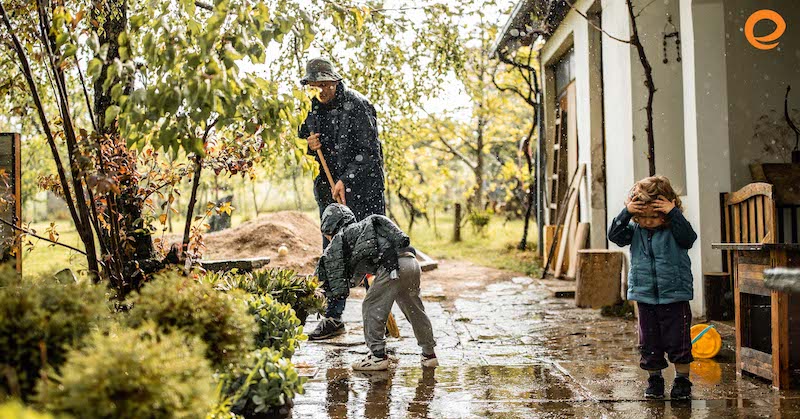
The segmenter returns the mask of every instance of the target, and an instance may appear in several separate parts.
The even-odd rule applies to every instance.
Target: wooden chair
[[[735,311],[737,371],[746,371],[771,380],[777,388],[788,384],[788,369],[797,365],[797,361],[787,348],[794,347],[797,338],[789,326],[800,320],[795,312],[800,312],[793,296],[769,290],[764,285],[764,270],[778,266],[783,266],[789,261],[784,257],[776,257],[777,252],[763,249],[758,245],[779,243],[792,238],[792,234],[782,234],[784,230],[790,231],[797,228],[796,221],[778,211],[784,208],[775,198],[773,185],[765,183],[752,183],[735,192],[723,194],[721,198],[723,242],[735,244],[753,244],[752,249],[723,250],[723,265],[726,271],[732,273]]]
[[[721,203],[722,241],[726,243],[774,243],[777,237],[778,228],[775,222],[777,210],[773,195],[773,185],[766,183],[750,183],[735,193],[721,193]],[[730,251],[723,251],[723,271],[731,273],[732,255]]]

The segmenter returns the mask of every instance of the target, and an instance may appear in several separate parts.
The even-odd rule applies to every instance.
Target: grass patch
[[[410,234],[413,245],[435,258],[466,260],[476,264],[514,271],[530,275],[538,275],[541,269],[540,259],[536,256],[536,246],[537,236],[535,224],[531,224],[528,235],[528,249],[523,251],[516,248],[521,239],[524,224],[523,220],[508,220],[502,215],[492,215],[489,223],[482,233],[474,231],[469,224],[462,227],[462,241],[453,243],[454,218],[450,215],[437,217],[435,225],[432,216],[430,225],[424,220],[417,220],[410,232],[407,223],[400,213],[396,213],[400,219],[400,227]]]

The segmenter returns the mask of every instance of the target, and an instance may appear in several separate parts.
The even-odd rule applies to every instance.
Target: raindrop
[[[348,101],[343,104],[343,108],[348,111],[352,110],[354,106],[353,103]]]
[[[359,154],[355,156],[355,160],[359,162],[363,161],[363,156]]]

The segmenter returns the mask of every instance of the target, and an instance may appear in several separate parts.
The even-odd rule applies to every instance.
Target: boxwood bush
[[[0,418],[19,419],[53,419],[52,415],[46,413],[42,413],[25,406],[17,400],[11,400],[13,401],[8,401],[0,405]]]
[[[87,282],[73,282],[60,284],[49,278],[22,282],[5,277],[0,281],[6,286],[0,286],[0,348],[0,365],[7,365],[14,373],[0,375],[0,393],[15,394],[26,400],[32,393],[36,381],[39,377],[43,361],[57,370],[64,362],[69,347],[79,347],[87,334],[93,329],[107,324],[111,313],[107,301],[105,289]],[[1,276],[16,275],[13,271],[3,270]]]
[[[303,329],[291,306],[274,301],[270,295],[250,295],[247,300],[248,307],[250,314],[254,316],[258,327],[258,331],[255,337],[255,343],[258,348],[268,347],[282,353],[284,357],[290,358],[295,352],[297,342],[308,339],[303,333]]]
[[[107,334],[97,330],[91,334],[85,347],[69,352],[59,374],[53,374],[46,380],[40,380],[37,389],[39,402],[50,412],[78,418],[122,419],[199,418],[205,417],[212,405],[215,395],[211,369],[208,360],[204,358],[205,345],[196,337],[177,332],[165,334],[151,321],[136,329],[114,327]]]
[[[135,328],[147,320],[152,320],[163,330],[179,330],[190,335],[199,337],[207,346],[207,357],[215,368],[230,369],[242,360],[253,348],[256,325],[246,306],[242,302],[245,297],[242,293],[225,293],[215,290],[211,284],[198,281],[194,279],[171,273],[157,276],[143,287],[139,293],[131,298],[132,307],[127,317],[127,323]]]

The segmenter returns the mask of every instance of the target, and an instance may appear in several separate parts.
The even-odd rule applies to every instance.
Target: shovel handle
[[[330,185],[332,197],[338,202],[335,196],[333,196],[334,188],[334,184],[332,176],[326,161],[321,150],[322,149],[318,149],[317,154],[320,160],[322,166]]]

